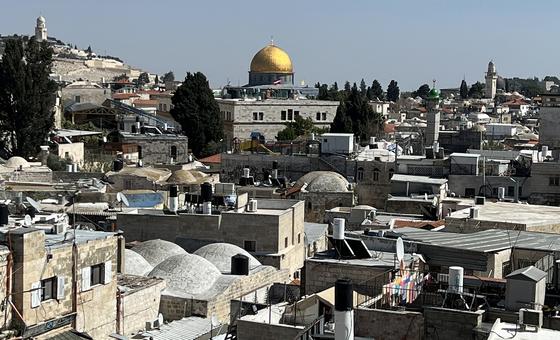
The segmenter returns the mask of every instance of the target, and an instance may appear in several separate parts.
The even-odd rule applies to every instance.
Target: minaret
[[[427,124],[425,138],[425,146],[429,147],[434,145],[434,143],[438,141],[439,137],[440,115],[439,105],[440,99],[440,95],[438,90],[436,89],[435,84],[435,79],[433,82],[433,86],[428,95],[426,99],[427,117]]]
[[[497,78],[498,78],[495,65],[494,65],[493,61],[489,61],[488,68],[485,79],[486,80],[485,89],[485,97],[493,100],[496,94],[497,84]]]
[[[41,42],[45,40],[47,40],[47,30],[45,22],[45,17],[41,16],[37,18],[35,32],[35,38],[37,42]]]

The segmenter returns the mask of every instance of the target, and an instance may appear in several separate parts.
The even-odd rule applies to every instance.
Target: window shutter
[[[57,279],[57,299],[59,300],[63,300],[65,296],[65,278],[63,277],[58,276]]]
[[[111,282],[112,278],[112,261],[107,261],[106,263],[105,261],[104,274],[104,284]]]
[[[32,289],[31,294],[31,308],[35,308],[39,306],[40,305],[41,297],[41,283],[39,280],[38,282],[32,283],[31,288]]]
[[[81,291],[85,291],[90,289],[91,281],[91,267],[85,267],[81,269],[82,273],[81,290]]]

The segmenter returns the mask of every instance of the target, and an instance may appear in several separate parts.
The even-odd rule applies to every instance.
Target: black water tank
[[[113,163],[113,171],[116,172],[117,172],[123,169],[123,161],[121,160],[114,160]]]
[[[4,204],[3,204],[1,205],[0,206],[0,225],[6,225],[8,224],[8,220],[9,214],[8,206]]]
[[[213,195],[212,194],[212,184],[208,183],[210,182],[206,182],[202,184],[201,185],[201,193],[202,201],[205,202],[211,202],[212,200]]]
[[[178,197],[178,186],[176,185],[171,185],[169,189],[169,197]]]
[[[353,290],[351,281],[347,279],[338,279],[335,283],[335,310],[340,311],[349,311],[353,309]]]
[[[231,274],[234,275],[248,275],[249,273],[249,259],[246,255],[238,254],[231,257]]]
[[[272,169],[278,169],[278,161],[273,161],[272,165]]]

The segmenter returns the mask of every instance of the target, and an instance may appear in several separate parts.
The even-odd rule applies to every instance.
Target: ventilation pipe
[[[353,290],[351,281],[347,279],[340,279],[335,282],[335,309],[334,313],[335,321],[335,340],[341,340],[354,339],[354,324],[353,301]]]
[[[278,177],[278,161],[273,161],[272,166],[272,177],[273,179],[277,179]]]
[[[171,185],[169,189],[169,198],[168,207],[170,212],[176,213],[178,210],[179,199],[178,198],[178,186],[176,185]]]
[[[203,203],[202,208],[202,213],[205,215],[211,215],[212,209],[212,201],[213,195],[212,188],[212,184],[208,182],[204,182],[206,183],[201,184],[201,195]]]
[[[0,207],[0,225],[4,226],[8,225],[9,211],[8,206],[4,204],[1,204]]]

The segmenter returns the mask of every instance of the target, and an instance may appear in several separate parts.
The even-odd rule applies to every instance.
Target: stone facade
[[[407,311],[397,311],[377,309],[371,309],[359,308],[354,311],[355,325],[355,335],[360,337],[373,338],[377,340],[391,340],[396,339],[419,340],[424,339],[424,319],[422,313]]]
[[[43,231],[30,228],[21,228],[10,231],[7,237],[13,252],[13,268],[19,268],[12,272],[13,302],[22,318],[13,319],[16,323],[27,327],[76,312],[76,318],[72,328],[88,333],[96,339],[104,339],[116,329],[116,299],[117,237],[109,234],[78,243],[74,246],[69,242],[45,247],[45,235]],[[103,265],[105,273],[102,283],[89,287],[82,285],[88,279],[81,276],[83,272],[93,265]],[[55,278],[55,296],[45,301],[37,289],[41,289],[41,280]],[[72,274],[74,264],[76,273]]]
[[[188,162],[189,155],[188,140],[187,136],[171,135],[166,135],[122,133],[119,137],[119,142],[123,144],[133,145],[137,145],[135,152],[125,154],[126,158],[131,161],[137,161],[140,157],[145,165],[162,164],[184,163]]]
[[[239,339],[248,340],[275,339],[295,339],[298,334],[303,331],[303,326],[294,326],[282,324],[271,324],[246,320],[237,320],[237,336]]]
[[[295,100],[291,99],[279,100],[249,100],[217,99],[224,122],[225,141],[230,150],[232,138],[247,139],[251,139],[251,132],[258,132],[265,137],[266,140],[275,140],[278,133],[286,127],[286,123],[294,121],[295,117],[298,115],[305,119],[310,117],[317,128],[329,128],[334,119],[339,103],[334,101],[304,100]]]
[[[484,311],[480,310],[474,312],[451,309],[432,307],[424,309],[425,329],[425,339],[472,339],[474,336],[474,328],[481,325],[483,318]]]
[[[247,250],[265,264],[273,265],[279,269],[288,269],[292,274],[303,266],[303,261],[305,249],[304,240],[304,205],[303,201],[283,200],[258,200],[259,211],[250,213],[230,211],[223,212],[219,215],[181,214],[177,215],[151,214],[118,214],[118,226],[125,234],[128,241],[144,241],[152,239],[161,239],[176,243],[191,252],[206,244],[220,242],[227,242],[246,249],[245,241],[255,241],[255,250]],[[269,258],[269,262],[263,258]]]

